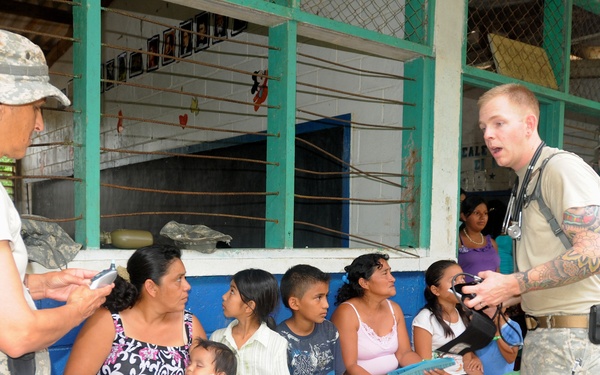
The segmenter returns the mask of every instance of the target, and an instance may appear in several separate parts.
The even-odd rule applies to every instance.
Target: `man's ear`
[[[532,113],[529,113],[525,118],[525,120],[527,135],[530,136],[536,132],[538,124],[538,120],[537,116]]]
[[[288,306],[289,304],[290,309],[297,311],[299,310],[299,299],[296,297],[290,297],[288,301]]]

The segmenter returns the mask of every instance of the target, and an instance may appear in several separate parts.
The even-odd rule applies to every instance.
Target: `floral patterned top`
[[[187,343],[182,346],[170,347],[157,345],[139,341],[125,335],[121,318],[119,313],[113,313],[112,316],[116,331],[115,339],[114,339],[111,352],[100,369],[97,375],[135,375],[150,374],[173,375],[185,375],[185,368],[189,362],[189,356],[188,351],[189,347],[192,342],[192,314],[188,311],[184,312],[183,326],[186,336]]]

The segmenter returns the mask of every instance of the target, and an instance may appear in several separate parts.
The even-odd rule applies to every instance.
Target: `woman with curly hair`
[[[103,308],[99,310],[86,321],[76,339],[64,372],[65,375],[122,374],[145,374],[184,375],[189,359],[189,348],[195,336],[206,338],[206,334],[198,319],[191,312],[184,310],[191,287],[185,278],[186,270],[181,258],[181,252],[177,247],[154,245],[137,249],[128,260],[126,275],[116,277],[114,290],[107,298]]]
[[[348,375],[376,375],[385,374],[396,369],[423,360],[411,348],[403,312],[399,305],[388,299],[396,295],[395,281],[388,263],[389,255],[381,253],[372,253],[359,256],[350,265],[345,267],[346,274],[342,277],[344,284],[340,288],[336,297],[337,308],[333,314],[331,319],[339,331],[342,354]]]

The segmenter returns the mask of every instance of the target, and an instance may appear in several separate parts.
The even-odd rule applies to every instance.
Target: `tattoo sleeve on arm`
[[[587,206],[578,208],[571,208],[565,211],[563,218],[562,229],[572,242],[572,248],[568,249],[565,253],[554,259],[524,272],[517,273],[516,276],[522,293],[529,291],[557,287],[579,281],[600,272],[600,206]]]

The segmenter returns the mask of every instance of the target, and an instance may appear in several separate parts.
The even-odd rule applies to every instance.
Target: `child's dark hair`
[[[454,260],[439,260],[430,265],[425,274],[425,278],[426,286],[424,292],[426,303],[424,307],[430,310],[441,325],[444,331],[445,337],[454,337],[454,334],[451,328],[444,320],[442,315],[443,311],[441,306],[438,301],[438,297],[431,291],[431,287],[435,286],[439,287],[441,279],[446,269],[454,265],[458,265]],[[468,325],[468,317],[461,304],[457,304],[456,307],[460,317],[466,326]]]
[[[166,273],[169,267],[174,260],[181,258],[181,250],[177,247],[166,245],[153,245],[137,249],[132,255],[127,262],[127,272],[129,275],[129,280],[125,280],[119,275],[115,281],[115,287],[107,298],[103,306],[113,312],[118,312],[124,310],[133,306],[140,297],[146,280],[150,279],[159,286],[160,280]]]
[[[288,269],[283,276],[281,280],[280,287],[282,302],[286,308],[290,308],[289,304],[289,300],[291,297],[302,298],[303,296],[310,287],[319,282],[329,283],[331,277],[317,268],[306,264],[299,264]]]
[[[481,204],[485,204],[487,209],[487,203],[481,196],[475,195],[469,195],[461,202],[460,209],[460,213],[464,215],[465,217],[469,217],[477,207]],[[462,229],[465,227],[464,221],[459,228]]]
[[[231,349],[224,344],[198,337],[194,339],[190,352],[197,347],[203,348],[210,352],[212,352],[214,356],[214,367],[215,373],[223,373],[226,375],[235,375],[237,371],[237,361],[235,355]]]
[[[376,269],[379,269],[383,266],[381,260],[389,260],[389,255],[382,253],[370,253],[356,257],[350,265],[345,267],[346,275],[344,275],[344,283],[338,290],[335,303],[336,306],[354,297],[362,297],[364,294],[364,290],[359,284],[359,279],[362,278],[368,280],[372,276]]]
[[[261,269],[248,269],[237,272],[232,279],[235,283],[243,302],[247,304],[252,300],[255,304],[253,315],[257,317],[260,322],[265,322],[269,328],[274,330],[276,325],[274,319],[270,314],[274,311],[279,301],[279,293],[277,281],[274,276],[270,273]]]

